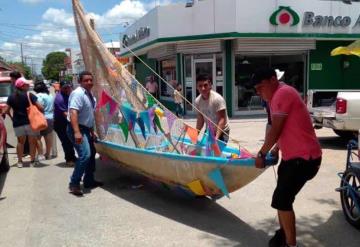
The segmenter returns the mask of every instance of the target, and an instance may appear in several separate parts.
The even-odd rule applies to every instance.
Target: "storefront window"
[[[238,111],[251,110],[258,110],[262,109],[262,100],[256,93],[254,88],[252,87],[250,79],[255,70],[260,67],[270,67],[278,69],[285,72],[284,78],[281,80],[296,88],[300,94],[303,94],[304,83],[304,55],[265,56],[247,56],[235,55],[235,91],[234,93],[235,105]]]
[[[173,59],[163,60],[160,62],[161,70],[161,74],[162,78],[166,81],[174,88],[175,88],[177,84],[176,75],[176,61],[174,57]],[[160,85],[160,93],[161,97],[164,97],[173,99],[173,89],[161,80]]]

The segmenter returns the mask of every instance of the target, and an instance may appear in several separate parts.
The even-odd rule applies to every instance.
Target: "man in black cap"
[[[67,81],[60,81],[60,92],[56,94],[54,102],[54,129],[58,136],[61,142],[64,151],[66,163],[69,166],[74,166],[76,158],[75,155],[74,147],[72,143],[69,139],[66,133],[67,124],[68,104],[69,96],[72,91],[72,83]]]
[[[269,246],[297,246],[296,241],[296,231],[295,214],[293,208],[295,197],[308,180],[312,179],[318,172],[321,162],[322,151],[314,131],[309,113],[305,105],[298,92],[292,87],[278,81],[275,70],[268,68],[261,68],[256,71],[252,79],[255,88],[258,94],[269,104],[272,124],[270,130],[266,133],[265,141],[258,153],[255,163],[256,168],[264,168],[264,161],[267,153],[275,146],[275,150],[272,150],[273,155],[278,156],[278,151],[281,150],[282,158],[278,170],[278,179],[276,188],[273,195],[271,206],[277,210],[280,225],[280,229],[276,231],[275,235],[269,242]]]

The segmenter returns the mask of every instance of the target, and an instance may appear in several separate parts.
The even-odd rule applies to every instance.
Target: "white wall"
[[[192,36],[206,34],[215,34],[232,32],[245,33],[322,33],[336,34],[338,33],[353,34],[360,34],[360,25],[354,29],[353,26],[360,15],[360,2],[353,2],[351,5],[345,4],[341,1],[303,0],[208,0],[196,2],[192,7],[186,8],[184,3],[158,7],[154,9],[127,29],[125,33],[132,34],[141,27],[150,27],[150,37],[140,41],[131,46],[131,49],[159,38],[165,38],[187,36]],[[319,28],[311,27],[303,27],[303,16],[305,11],[313,11],[315,15],[350,16],[352,19],[352,24],[348,27],[323,27]],[[300,16],[300,23],[294,27],[286,26],[273,26],[269,21],[271,14],[277,10],[279,6],[289,6]]]

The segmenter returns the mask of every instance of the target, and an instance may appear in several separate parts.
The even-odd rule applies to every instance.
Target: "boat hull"
[[[244,186],[252,181],[261,174],[264,170],[255,168],[253,159],[243,160],[225,160],[222,162],[218,159],[180,155],[167,153],[167,154],[158,152],[132,148],[107,142],[98,142],[96,145],[97,152],[110,159],[125,166],[131,170],[138,172],[152,179],[172,185],[179,185],[189,189],[188,184],[199,179],[207,196],[213,196],[223,194],[212,180],[207,175],[216,169],[220,169],[225,185],[230,193]]]

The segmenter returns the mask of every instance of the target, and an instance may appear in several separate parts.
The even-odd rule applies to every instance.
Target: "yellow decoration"
[[[155,114],[160,118],[164,116],[164,112],[159,108],[156,108],[155,110]]]
[[[233,153],[231,154],[231,158],[235,159],[239,157],[237,154]]]
[[[188,184],[187,185],[194,194],[201,196],[206,195],[206,194],[202,185],[200,181],[201,180],[196,180]]]
[[[360,40],[358,40],[345,47],[343,47],[341,46],[336,48],[331,51],[331,56],[342,55],[353,55],[360,56]]]

